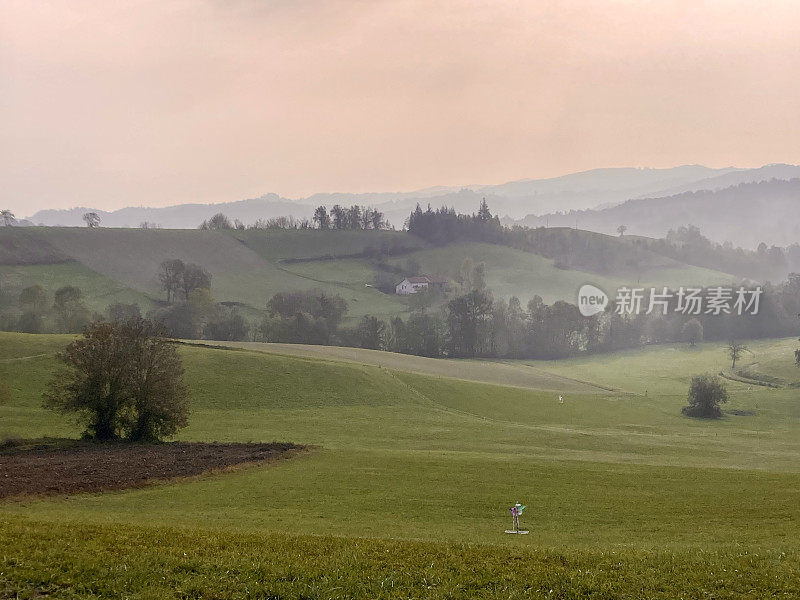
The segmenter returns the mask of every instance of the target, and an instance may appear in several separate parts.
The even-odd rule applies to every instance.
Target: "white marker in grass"
[[[522,535],[530,533],[528,530],[519,530],[519,517],[527,506],[516,503],[514,506],[509,509],[512,515],[513,523],[513,529],[504,531],[507,534],[518,534]]]

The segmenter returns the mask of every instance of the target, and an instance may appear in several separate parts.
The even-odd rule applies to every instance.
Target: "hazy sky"
[[[585,1],[284,1],[70,1],[1,0],[0,5],[0,204],[25,217],[43,207],[152,205],[233,200],[273,192],[293,198],[320,191],[399,191],[441,184],[497,183],[519,178],[552,176],[602,166],[670,166],[695,162],[713,166],[755,166],[770,162],[800,162],[800,1]]]

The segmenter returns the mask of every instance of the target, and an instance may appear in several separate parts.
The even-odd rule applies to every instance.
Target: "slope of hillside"
[[[662,197],[676,195],[693,191],[713,191],[748,183],[756,183],[773,179],[782,180],[788,180],[800,178],[800,166],[784,164],[769,164],[756,169],[734,170],[724,170],[719,174],[703,179],[659,190],[655,193],[650,193],[645,197]]]
[[[800,531],[796,392],[729,383],[731,399],[720,421],[697,421],[680,415],[690,375],[721,370],[728,361],[718,346],[654,348],[637,358],[625,353],[558,363],[534,363],[534,367],[635,392],[566,393],[563,405],[552,391],[496,385],[419,375],[407,370],[238,350],[186,347],[180,349],[191,394],[190,425],[178,436],[184,440],[251,441],[290,440],[317,446],[303,459],[182,482],[104,495],[83,495],[0,506],[1,518],[26,517],[43,522],[183,527],[218,532],[329,534],[351,537],[427,539],[583,551],[593,548],[708,552],[715,549],[753,550],[763,544],[789,549]],[[0,409],[5,436],[79,435],[78,425],[41,407],[41,393],[57,362],[52,354],[70,338],[52,336],[50,349],[43,348],[39,337],[0,333],[0,347],[28,348],[27,360],[0,363],[0,375],[12,389],[12,401]],[[508,502],[523,501],[537,509],[526,516],[537,533],[521,540],[504,537]],[[654,382],[646,395],[642,385],[648,378]],[[745,418],[732,411],[751,411]]]
[[[57,289],[66,286],[78,286],[84,295],[86,307],[95,312],[104,313],[109,305],[117,303],[137,304],[144,313],[155,305],[154,296],[123,284],[119,280],[93,270],[78,261],[71,261],[45,265],[0,265],[1,302],[12,308],[16,308],[19,293],[26,287],[38,284],[43,287],[51,302]]]
[[[390,250],[389,261],[397,271],[388,277],[401,281],[409,258],[417,260],[423,271],[456,279],[464,257],[486,265],[488,287],[499,297],[516,296],[525,302],[538,293],[548,304],[560,299],[574,303],[579,286],[590,281],[611,293],[619,287],[633,284],[660,286],[701,285],[733,281],[731,275],[689,266],[645,250],[629,261],[637,265],[612,277],[557,267],[553,260],[504,246],[476,243],[462,243],[433,248],[412,234],[392,231],[249,230],[230,231],[58,228],[7,228],[0,230],[0,266],[2,284],[9,297],[15,297],[23,286],[38,282],[52,293],[56,287],[72,283],[83,287],[90,308],[101,311],[115,301],[137,302],[144,310],[163,297],[158,278],[159,265],[166,259],[177,258],[203,266],[212,274],[212,292],[216,300],[243,303],[249,318],[257,320],[269,297],[278,292],[316,288],[345,297],[349,306],[348,318],[353,320],[369,313],[385,319],[409,311],[408,298],[375,290],[376,267],[371,257],[378,249]],[[617,239],[575,231],[625,251],[635,251]],[[30,265],[32,259],[50,264]]]
[[[579,287],[586,283],[594,283],[610,294],[622,286],[636,284],[646,287],[705,285],[726,283],[735,280],[733,276],[715,271],[686,265],[655,255],[653,264],[645,264],[627,274],[622,273],[618,276],[608,276],[582,271],[557,268],[553,260],[534,254],[503,246],[478,243],[457,243],[449,246],[422,250],[412,253],[409,257],[417,260],[424,271],[452,278],[457,277],[463,258],[470,258],[476,263],[485,262],[487,287],[498,297],[508,298],[514,296],[525,302],[537,294],[548,304],[562,299],[575,303]]]
[[[260,218],[265,219],[281,216],[294,216],[298,218],[310,218],[313,212],[313,206],[283,198],[275,194],[268,194],[257,198],[213,204],[185,204],[163,207],[126,207],[118,210],[108,211],[84,207],[78,207],[67,209],[50,209],[39,211],[28,219],[37,225],[77,227],[84,225],[83,214],[89,211],[95,212],[100,216],[102,225],[106,227],[137,227],[144,221],[156,224],[164,228],[189,229],[196,228],[205,220],[219,212],[224,212],[232,219],[239,219],[249,224]]]
[[[560,404],[554,391],[496,385],[416,374],[416,357],[399,357],[391,368],[347,362],[247,351],[183,346],[180,351],[191,396],[190,423],[178,436],[182,441],[292,441],[313,445],[310,452],[295,459],[137,489],[0,503],[1,588],[13,596],[170,598],[178,587],[194,597],[270,597],[469,598],[528,597],[580,597],[692,598],[700,588],[713,598],[797,597],[800,560],[795,541],[800,534],[800,427],[796,391],[728,383],[731,398],[720,421],[688,419],[680,414],[691,374],[720,371],[728,362],[720,346],[708,343],[697,348],[665,347],[560,362],[511,365],[548,375],[589,380],[614,389],[593,394],[569,388]],[[74,421],[42,408],[41,396],[58,363],[53,354],[73,338],[0,333],[0,377],[11,388],[11,401],[0,407],[0,435],[13,437],[78,436],[81,430]],[[794,339],[754,343],[754,362],[766,356],[791,364]],[[530,506],[520,521],[533,535],[507,537],[508,507],[517,500]]]
[[[705,285],[729,283],[736,279],[732,275],[698,267],[686,265],[644,249],[621,243],[618,239],[589,232],[573,232],[591,238],[601,247],[609,245],[621,253],[621,262],[631,264],[613,276],[587,272],[583,270],[559,268],[554,260],[505,246],[482,243],[457,243],[442,247],[423,247],[411,252],[402,252],[388,261],[397,269],[396,281],[402,280],[408,261],[413,259],[420,265],[422,272],[456,280],[463,260],[468,257],[476,264],[485,263],[487,287],[499,298],[519,297],[525,303],[535,295],[540,295],[548,304],[562,299],[574,303],[581,285],[591,282],[612,294],[619,287],[636,284],[646,287]],[[374,265],[367,259],[353,259],[286,261],[279,265],[287,272],[321,283],[363,286],[373,283],[375,275]],[[281,252],[264,248],[261,252]],[[286,239],[298,239],[287,234]],[[326,232],[336,237],[337,232]],[[402,249],[410,248],[403,242]]]
[[[470,360],[430,358],[369,349],[333,346],[250,342],[213,342],[217,345],[252,350],[266,353],[368,365],[416,374],[459,379],[477,382],[532,389],[588,394],[605,394],[608,390],[573,378],[558,376],[525,364],[513,361],[503,363],[481,360]]]
[[[427,247],[426,243],[418,237],[401,231],[379,230],[298,230],[245,230],[229,232],[232,236],[267,260],[274,260],[347,257],[357,256],[371,250],[386,249],[394,254]]]
[[[62,256],[68,256],[97,273],[117,282],[118,287],[131,288],[154,298],[162,298],[158,276],[159,266],[163,260],[175,258],[201,265],[212,274],[212,293],[217,301],[241,302],[255,308],[263,308],[268,298],[280,291],[320,288],[331,294],[340,294],[348,301],[350,318],[357,318],[365,314],[392,315],[407,309],[402,299],[384,294],[361,283],[345,284],[293,273],[282,266],[277,259],[269,259],[250,248],[230,232],[189,230],[95,229],[81,228],[26,228],[25,238],[29,244],[47,243]],[[273,232],[238,232],[267,255],[277,256],[284,253],[276,249],[286,243],[286,253],[358,253],[377,241],[382,236],[356,236],[346,235],[339,239],[318,231],[296,231],[285,237],[276,244],[258,244],[257,239],[270,237]],[[57,272],[62,269],[67,277],[68,269],[54,264],[50,271]],[[7,234],[0,230],[0,239]],[[391,238],[394,232],[384,232]],[[4,255],[0,245],[0,258]]]

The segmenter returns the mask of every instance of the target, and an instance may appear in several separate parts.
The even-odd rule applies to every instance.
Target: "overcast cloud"
[[[800,43],[798,2],[471,2],[467,1],[207,2],[45,2],[5,0],[0,7],[0,206],[25,217],[42,208],[82,205],[100,208],[234,200],[273,191],[292,198],[320,191],[396,191],[443,184],[497,183],[511,179],[551,176],[602,166],[670,166],[681,164],[757,166],[766,162],[800,162]]]

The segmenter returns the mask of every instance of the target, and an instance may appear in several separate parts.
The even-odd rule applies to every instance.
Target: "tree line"
[[[18,331],[26,333],[77,333],[99,316],[86,307],[82,290],[76,286],[63,286],[57,289],[52,298],[41,285],[36,284],[22,289],[18,296],[17,303],[18,311],[7,310],[0,314],[0,328],[7,331]]]
[[[782,285],[764,285],[758,315],[686,315],[675,310],[673,297],[665,313],[618,315],[612,302],[604,311],[591,317],[582,316],[576,305],[561,301],[548,305],[538,294],[525,304],[519,298],[497,299],[486,286],[484,265],[465,260],[449,295],[434,290],[411,295],[409,316],[385,320],[369,314],[355,323],[347,321],[348,304],[344,298],[317,289],[277,293],[265,302],[266,316],[259,322],[248,322],[234,303],[215,303],[211,291],[211,276],[201,267],[172,259],[161,263],[160,275],[167,300],[147,313],[147,318],[161,325],[171,337],[189,339],[244,340],[363,347],[431,357],[469,357],[555,359],[638,347],[647,344],[683,342],[691,346],[703,341],[725,341],[777,337],[800,333],[800,275],[794,274]],[[25,310],[15,323],[4,323],[4,329],[32,332],[78,332],[95,321],[121,322],[141,316],[138,305],[119,303],[109,306],[106,316],[90,312],[85,306],[80,289],[70,286],[58,289],[52,302],[41,286],[31,286],[20,293],[20,304]]]
[[[648,344],[681,342],[691,346],[703,341],[726,341],[780,336],[800,332],[797,314],[800,310],[800,276],[795,276],[789,284],[765,287],[758,315],[687,315],[676,312],[628,315],[616,313],[613,303],[604,311],[591,317],[582,316],[576,305],[561,301],[548,305],[538,294],[524,305],[518,298],[496,299],[478,278],[470,290],[460,284],[457,293],[436,309],[428,302],[419,301],[409,316],[383,320],[374,316],[364,316],[355,325],[343,326],[348,304],[342,297],[327,295],[319,290],[276,294],[268,303],[268,316],[253,333],[253,339],[260,341],[351,346],[433,357],[466,357],[556,359],[639,347]],[[743,348],[739,341],[728,345],[735,363]]]
[[[800,271],[800,243],[784,248],[762,244],[755,251],[734,247],[732,243],[716,244],[704,236],[698,228],[690,225],[670,231],[665,238],[653,240],[640,238],[622,241],[612,240],[602,234],[565,228],[528,227],[520,226],[504,227],[496,216],[492,215],[484,198],[477,214],[457,214],[454,209],[445,207],[423,210],[418,204],[406,221],[408,231],[435,245],[445,245],[459,241],[479,241],[504,245],[553,259],[558,268],[575,269],[606,274],[630,273],[636,275],[660,256],[671,258],[684,263],[708,268],[759,281],[782,281],[788,273]],[[622,224],[618,229],[622,238],[627,228]]]
[[[390,225],[381,211],[371,207],[356,205],[346,207],[336,204],[329,210],[323,205],[316,207],[312,219],[302,218],[298,219],[291,216],[282,216],[265,219],[259,219],[252,224],[247,226],[238,219],[231,220],[223,213],[218,213],[205,220],[199,225],[199,229],[206,230],[239,230],[252,229],[259,230],[282,229],[308,229],[337,230],[377,230],[390,229]]]

